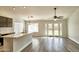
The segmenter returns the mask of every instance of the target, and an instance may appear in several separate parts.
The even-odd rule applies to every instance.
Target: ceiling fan
[[[54,13],[55,11],[54,18],[55,19],[63,19],[63,16],[57,16],[56,13],[57,8],[54,8]]]

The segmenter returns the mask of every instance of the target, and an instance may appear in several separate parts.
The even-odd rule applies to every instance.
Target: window
[[[47,24],[45,24],[45,35],[48,35],[48,31]]]
[[[48,35],[53,35],[52,30],[48,30]]]
[[[28,33],[37,32],[38,32],[38,23],[32,23],[28,24]]]
[[[48,24],[48,29],[52,29],[52,24]]]
[[[45,35],[53,36],[53,27],[52,23],[50,24],[45,24]]]
[[[60,23],[60,36],[62,36],[62,23]]]
[[[19,34],[19,33],[23,32],[23,22],[14,22],[14,30],[15,34]]]
[[[58,36],[59,34],[59,30],[58,23],[55,23],[54,26],[54,36]]]

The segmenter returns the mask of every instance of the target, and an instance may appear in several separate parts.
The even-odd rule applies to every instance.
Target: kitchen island
[[[4,40],[3,41],[3,50],[6,52],[20,52],[21,51],[30,44],[32,43],[32,34],[30,33],[26,34],[28,33],[21,33],[19,34],[13,34],[2,36]]]

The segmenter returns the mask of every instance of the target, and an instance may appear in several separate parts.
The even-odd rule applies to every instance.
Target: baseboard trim
[[[79,42],[74,39],[70,37],[67,38],[71,40],[75,43],[78,44],[79,44]]]

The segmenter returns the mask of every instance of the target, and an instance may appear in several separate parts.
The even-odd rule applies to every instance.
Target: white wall
[[[7,33],[12,33],[13,31],[14,30],[10,27],[0,27],[0,33],[4,34]]]
[[[13,18],[13,16],[12,12],[11,12],[6,9],[7,10],[0,8],[0,16],[3,16]]]
[[[68,23],[67,25],[68,19],[64,19],[63,23],[62,27],[63,25],[62,30],[62,37],[67,37],[68,35]]]
[[[73,40],[77,42],[79,42],[79,9],[77,9],[72,15],[69,19],[68,22],[68,37]]]

